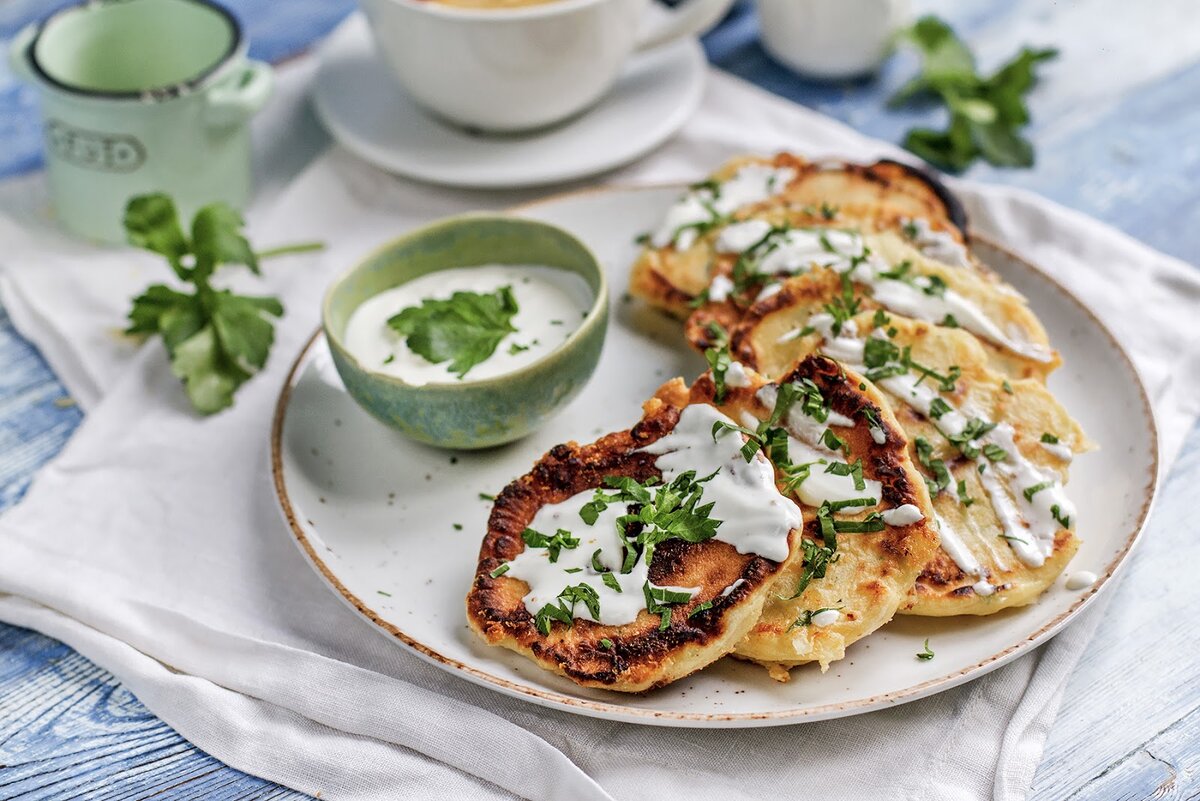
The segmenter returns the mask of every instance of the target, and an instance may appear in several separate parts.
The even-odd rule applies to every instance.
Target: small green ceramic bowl
[[[599,359],[607,330],[608,292],[604,272],[593,254],[569,232],[545,223],[505,215],[469,214],[439,221],[386,244],[335,281],[326,292],[323,307],[323,326],[337,369],[350,395],[375,418],[421,442],[453,449],[480,449],[513,441],[533,431],[574,398],[589,379]],[[411,385],[396,377],[367,369],[346,348],[343,340],[350,315],[368,298],[433,271],[490,264],[537,265],[565,270],[581,275],[593,293],[592,306],[578,329],[556,349],[536,361],[510,373],[484,380]]]

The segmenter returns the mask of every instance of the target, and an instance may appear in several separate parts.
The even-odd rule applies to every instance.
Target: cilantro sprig
[[[406,308],[387,320],[388,326],[403,338],[410,349],[430,363],[438,364],[449,361],[449,369],[460,380],[474,367],[491,357],[504,336],[517,331],[511,323],[519,308],[510,286],[503,286],[490,293],[463,291],[454,292],[449,299],[424,299],[420,305]]]
[[[964,170],[980,157],[996,167],[1028,167],[1034,163],[1033,145],[1021,135],[1021,130],[1030,120],[1024,97],[1036,83],[1035,67],[1057,56],[1057,50],[1023,47],[1017,55],[989,76],[980,75],[972,52],[946,23],[933,15],[918,20],[901,38],[916,48],[921,56],[920,73],[897,91],[889,101],[890,106],[902,106],[920,98],[936,98],[950,112],[947,129],[915,128],[907,133],[903,146],[932,164],[954,171]]]
[[[133,299],[126,334],[144,336],[161,335],[174,373],[181,381],[192,405],[201,414],[211,414],[231,406],[237,389],[265,366],[274,340],[274,325],[271,319],[283,316],[284,308],[276,297],[239,295],[212,285],[213,274],[223,265],[243,265],[259,276],[259,261],[268,257],[323,249],[322,243],[297,244],[256,253],[242,232],[244,221],[235,210],[221,202],[202,207],[193,218],[190,232],[184,233],[174,201],[166,194],[157,193],[131,198],[125,212],[124,225],[129,243],[165,257],[176,278],[190,290],[155,284]]]

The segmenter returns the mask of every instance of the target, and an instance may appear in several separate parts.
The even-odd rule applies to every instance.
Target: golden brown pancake
[[[1078,537],[1069,525],[1056,524],[1042,564],[1024,563],[1013,546],[1029,536],[1016,524],[1006,528],[997,510],[1010,506],[1023,514],[1022,495],[1035,486],[1012,486],[1016,478],[1004,475],[1011,465],[1007,458],[994,465],[979,455],[969,456],[940,432],[936,422],[891,390],[885,378],[880,386],[910,444],[912,457],[931,481],[939,481],[938,462],[948,471],[941,490],[933,496],[933,508],[942,522],[943,545],[921,572],[903,612],[921,615],[990,614],[1004,608],[1031,603],[1055,580],[1078,547]],[[1048,481],[1066,482],[1068,456],[1093,448],[1081,428],[1038,380],[1011,380],[991,366],[990,355],[970,333],[886,314],[890,340],[897,349],[909,348],[910,359],[941,376],[958,373],[952,390],[936,393],[954,409],[969,411],[968,416],[1011,427],[1012,444],[1021,459]],[[786,333],[804,329],[821,309],[820,299],[832,289],[823,276],[814,274],[790,280],[782,293],[753,308],[733,336],[734,355],[769,376],[785,368],[791,359],[804,358],[827,347],[827,338],[817,331],[780,343]],[[873,312],[863,312],[851,320],[860,333],[871,332],[877,321]],[[950,555],[956,540],[966,552],[959,561],[979,570],[968,572]],[[996,476],[1002,493],[996,501],[984,484],[987,476]],[[1064,503],[1059,516],[1070,522]],[[1037,490],[1026,501],[1040,500]],[[972,443],[977,449],[987,438]]]
[[[715,538],[693,543],[674,538],[656,545],[648,579],[656,586],[700,588],[690,600],[670,606],[664,628],[663,615],[643,609],[632,623],[614,626],[576,618],[570,626],[555,621],[547,634],[540,631],[522,599],[530,589],[524,580],[492,574],[527,548],[521,536],[540,508],[603,486],[605,477],[628,476],[641,481],[661,477],[654,456],[641,450],[672,432],[687,405],[711,403],[713,383],[700,380],[691,392],[680,378],[667,383],[645,404],[643,419],[631,429],[610,434],[589,445],[568,443],[554,447],[528,473],[507,486],[494,502],[474,581],[467,598],[468,622],[487,642],[512,649],[582,685],[631,692],[664,685],[696,671],[731,651],[756,621],[779,576],[798,553],[798,528],[788,534],[787,557],[781,562],[737,551],[733,545]],[[721,408],[735,413],[744,393],[734,392]]]
[[[843,658],[847,647],[887,623],[907,599],[915,578],[937,551],[938,535],[932,522],[932,509],[926,487],[908,455],[908,442],[882,395],[874,387],[828,358],[818,357],[803,360],[776,383],[811,381],[821,388],[829,409],[855,423],[851,426],[831,424],[830,428],[846,444],[842,457],[849,464],[861,459],[863,479],[880,482],[881,491],[877,507],[841,510],[833,516],[836,520],[857,521],[908,505],[919,511],[919,518],[900,525],[884,525],[877,531],[842,533],[826,538],[817,507],[803,504],[805,527],[801,543],[804,558],[786,566],[776,591],[765,606],[761,617],[733,654],[763,664],[774,678],[786,682],[791,667],[815,661],[825,670],[831,662]],[[764,417],[770,410],[760,405],[749,407],[753,416]],[[769,382],[755,375],[751,384],[757,387]],[[821,620],[822,610],[831,621]]]

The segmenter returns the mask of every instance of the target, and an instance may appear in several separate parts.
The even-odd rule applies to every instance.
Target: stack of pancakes
[[[941,184],[904,164],[813,162],[783,154],[735,159],[689,191],[650,237],[632,272],[631,294],[684,320],[683,333],[690,345],[709,354],[713,368],[689,387],[677,379],[661,388],[636,426],[586,446],[564,445],[553,450],[497,499],[468,601],[468,621],[487,641],[517,650],[584,685],[634,692],[671,682],[727,654],[761,663],[783,681],[793,666],[817,661],[823,669],[898,613],[929,616],[986,615],[1034,601],[1060,574],[1078,547],[1072,508],[1061,493],[1072,457],[1093,445],[1045,386],[1046,378],[1061,362],[1024,298],[972,256],[963,208]],[[890,522],[883,530],[824,536],[815,500],[799,490],[779,464],[779,488],[800,506],[804,522],[783,562],[740,553],[724,542],[675,543],[669,560],[656,556],[650,579],[656,584],[702,588],[664,622],[647,610],[628,626],[605,626],[583,619],[541,634],[522,601],[526,588],[521,580],[491,573],[522,550],[521,533],[540,507],[602,485],[605,476],[654,477],[655,467],[641,449],[669,432],[687,404],[708,403],[744,426],[772,415],[762,390],[803,381],[818,387],[832,413],[829,424],[847,462],[862,461],[862,476],[882,488],[878,508]]]

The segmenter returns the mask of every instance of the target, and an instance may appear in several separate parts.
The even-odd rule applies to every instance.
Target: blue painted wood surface
[[[1033,136],[1040,160],[1034,169],[1014,172],[975,167],[969,175],[1029,188],[1109,222],[1152,245],[1196,264],[1200,260],[1200,7],[1191,0],[1155,0],[1136,4],[1106,0],[1047,3],[1042,0],[917,0],[917,8],[937,11],[952,21],[990,66],[1024,42],[1064,46],[1064,56],[1034,97]],[[1034,785],[1033,799],[1200,798],[1200,693],[1190,679],[1200,671],[1200,637],[1185,611],[1200,603],[1200,582],[1180,583],[1164,596],[1161,577],[1200,560],[1191,497],[1200,478],[1200,427],[1195,429],[1166,486],[1146,540],[1116,594],[1113,612],[1073,676]],[[187,743],[143,707],[114,677],[62,644],[27,630],[0,624],[0,799],[132,798],[283,799],[302,795],[230,769]],[[704,42],[712,62],[777,93],[830,114],[870,134],[897,142],[909,126],[938,121],[936,109],[885,111],[882,100],[912,72],[914,61],[905,54],[890,61],[877,80],[836,84],[807,82],[774,65],[759,46],[753,9],[744,1]],[[82,418],[38,352],[18,335],[0,308],[0,511],[18,501],[35,470],[59,451]],[[251,35],[253,56],[275,61],[297,54],[333,27],[353,6],[352,0],[237,0],[229,2]],[[0,68],[0,177],[40,167],[40,135],[33,98]],[[0,41],[29,21],[65,3],[61,0],[0,1]]]

